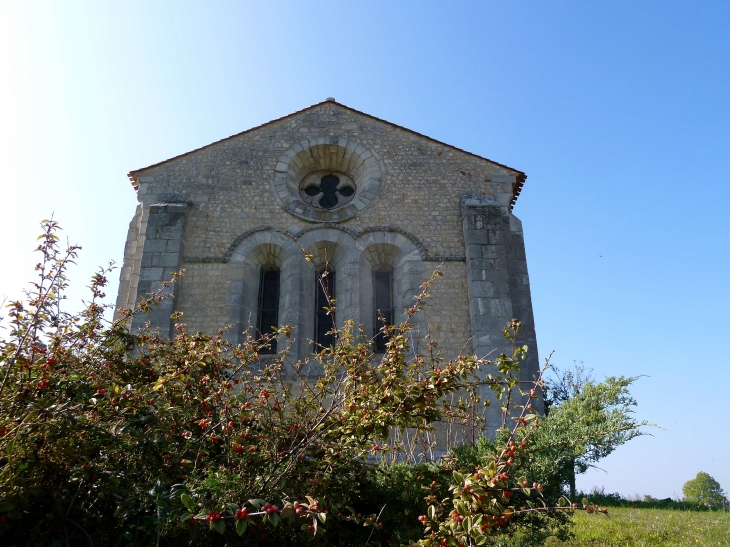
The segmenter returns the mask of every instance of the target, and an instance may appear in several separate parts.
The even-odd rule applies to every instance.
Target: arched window
[[[327,275],[323,277],[324,272],[321,272],[317,275],[316,282],[315,332],[314,340],[318,351],[322,347],[328,347],[332,345],[334,340],[332,334],[327,333],[333,329],[334,323],[334,318],[332,314],[328,314],[326,308],[329,308],[327,294],[331,300],[335,298],[335,271],[327,271]]]
[[[389,326],[393,325],[394,315],[393,292],[393,278],[392,271],[388,269],[379,270],[373,271],[373,296],[374,326],[373,331],[375,334],[374,340],[375,352],[380,353],[385,352],[388,337],[382,330],[383,326]]]
[[[260,273],[257,326],[258,335],[272,334],[275,328],[278,328],[278,317],[280,278],[279,269],[261,268]],[[260,353],[276,353],[277,349],[277,343],[276,338],[273,338],[267,347],[261,349]]]

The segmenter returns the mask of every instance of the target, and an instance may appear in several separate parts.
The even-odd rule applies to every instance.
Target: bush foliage
[[[68,266],[76,256],[77,248],[60,249],[55,221],[45,221],[39,247],[38,279],[23,300],[9,304],[7,336],[0,341],[0,538],[7,545],[298,545],[484,545],[505,534],[535,537],[565,532],[563,511],[571,506],[558,488],[543,488],[554,469],[541,462],[554,456],[542,420],[530,408],[543,382],[540,376],[529,386],[520,385],[517,375],[526,347],[489,360],[463,355],[447,361],[440,357],[435,343],[428,339],[425,355],[412,352],[412,317],[420,310],[439,271],[425,284],[403,324],[387,328],[387,352],[375,359],[370,342],[349,322],[334,332],[335,343],[301,362],[289,363],[286,351],[265,362],[258,353],[272,340],[252,338],[237,346],[227,341],[224,328],[213,335],[188,332],[179,312],[173,315],[177,334],[169,339],[150,328],[129,332],[130,319],[160,302],[162,293],[152,294],[112,323],[105,320],[104,288],[109,268],[92,277],[91,298],[80,313],[68,313],[62,308]],[[484,403],[477,394],[485,386],[497,392],[514,426],[500,431],[495,442],[485,438],[438,461],[427,461],[439,426],[483,428],[475,409]],[[592,429],[587,426],[564,446],[589,443],[591,436],[622,435],[611,422]],[[276,332],[282,348],[294,333],[286,325]],[[504,331],[513,341],[520,324],[514,320]],[[586,499],[572,508],[597,511]]]

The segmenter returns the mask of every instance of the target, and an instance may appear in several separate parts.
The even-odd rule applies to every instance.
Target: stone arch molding
[[[229,323],[234,325],[234,330],[228,331],[232,342],[237,343],[245,331],[256,328],[259,285],[261,268],[278,268],[282,274],[289,273],[280,277],[279,320],[283,324],[296,324],[298,316],[292,313],[298,308],[298,282],[296,278],[297,269],[300,265],[298,259],[301,252],[292,238],[282,232],[265,228],[260,228],[241,237],[236,246],[228,255],[226,270],[227,277],[230,281],[229,291],[226,302],[229,308]]]
[[[377,154],[363,145],[341,137],[331,136],[303,140],[291,146],[279,159],[275,168],[272,184],[274,194],[279,204],[290,213],[309,222],[338,222],[351,218],[366,207],[376,199],[385,180],[386,174],[384,162]],[[354,196],[342,206],[329,209],[318,208],[304,201],[299,188],[303,180],[315,173],[339,173],[350,179],[355,188]]]
[[[330,269],[336,272],[337,325],[341,325],[345,320],[352,319],[358,325],[363,325],[368,336],[373,336],[372,271],[377,268],[387,267],[394,272],[394,302],[396,309],[403,311],[413,303],[413,297],[418,294],[424,275],[423,252],[411,238],[399,232],[386,230],[355,232],[336,226],[319,226],[296,234],[271,228],[260,228],[236,240],[237,244],[225,266],[230,284],[226,302],[229,309],[229,323],[235,326],[230,332],[231,341],[240,342],[245,331],[256,326],[260,273],[261,267],[277,267],[280,272],[279,323],[294,325],[296,338],[291,354],[293,361],[311,353],[310,342],[314,332],[314,311],[316,271],[324,265],[325,257]],[[312,254],[312,263],[306,261],[302,249]],[[278,347],[285,348],[288,342],[281,339]],[[405,315],[398,315],[396,321],[405,320]]]
[[[395,231],[368,231],[360,236],[356,243],[359,253],[360,266],[359,293],[359,323],[363,325],[369,337],[376,335],[374,322],[375,312],[373,297],[373,272],[378,269],[387,269],[393,272],[393,306],[398,311],[394,319],[397,324],[407,318],[402,313],[414,303],[413,297],[417,295],[424,280],[424,252],[422,247],[405,234]],[[424,314],[417,314],[413,319],[415,330],[420,329]]]

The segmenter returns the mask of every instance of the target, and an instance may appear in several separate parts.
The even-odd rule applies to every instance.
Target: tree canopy
[[[711,507],[721,507],[728,503],[727,497],[720,484],[711,476],[708,473],[700,471],[695,478],[686,482],[683,487],[684,501],[689,503]]]

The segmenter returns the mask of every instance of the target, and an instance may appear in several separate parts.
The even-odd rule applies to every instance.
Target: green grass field
[[[701,512],[661,509],[609,508],[609,516],[577,512],[574,516],[574,526],[575,539],[565,542],[547,540],[547,545],[571,547],[583,546],[596,547],[620,546],[624,547],[683,546],[697,545],[710,546],[730,546],[730,512]]]

